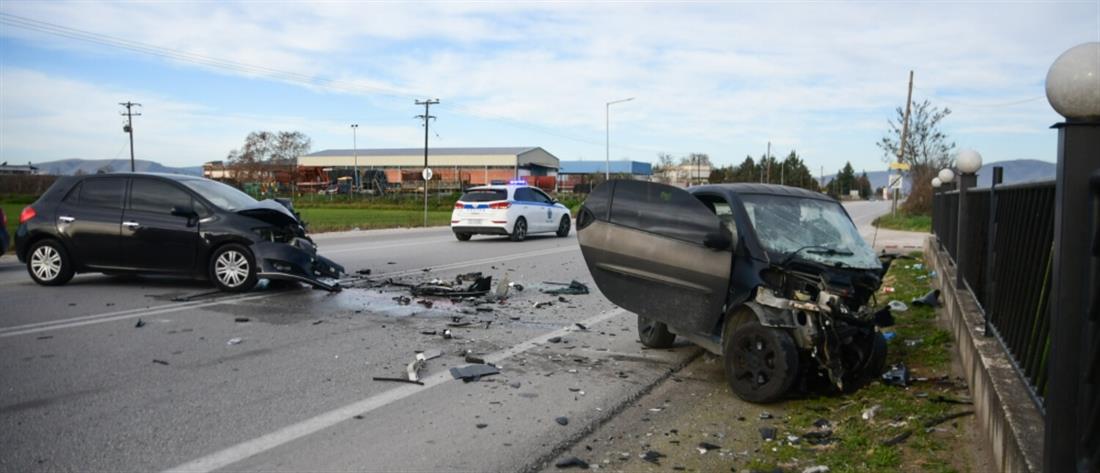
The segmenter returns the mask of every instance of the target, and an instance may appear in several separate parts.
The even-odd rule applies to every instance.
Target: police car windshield
[[[507,191],[502,189],[475,189],[467,192],[458,200],[465,202],[485,202],[507,200]]]

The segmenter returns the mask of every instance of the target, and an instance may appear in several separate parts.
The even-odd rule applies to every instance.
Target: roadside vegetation
[[[887,229],[931,233],[931,215],[923,213],[915,213],[903,210],[893,214],[886,214],[875,219],[871,224],[877,227]]]
[[[912,305],[910,301],[925,295],[930,289],[927,267],[919,252],[910,254],[913,259],[898,259],[888,273],[883,286],[893,288],[894,293],[878,293],[880,303],[898,299],[910,306],[907,311],[895,313],[896,325],[886,330],[895,334],[889,345],[889,364],[905,363],[912,379],[908,387],[889,385],[879,379],[849,395],[813,397],[789,401],[783,409],[787,414],[775,440],[766,443],[750,467],[770,471],[777,467],[798,472],[809,466],[826,465],[831,473],[897,471],[902,472],[958,472],[972,470],[967,460],[974,456],[960,450],[974,448],[965,437],[971,410],[966,383],[951,376],[950,364],[953,341],[951,335],[937,324],[935,310],[929,307]],[[805,433],[817,431],[822,419],[828,421],[832,439],[823,445],[814,445],[806,439]],[[801,436],[798,442],[787,441],[787,435]]]

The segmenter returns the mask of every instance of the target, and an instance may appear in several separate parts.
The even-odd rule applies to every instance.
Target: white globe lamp
[[[938,174],[938,178],[940,179],[942,184],[946,184],[951,183],[954,179],[955,175],[953,171],[945,168],[941,170]]]
[[[933,188],[938,188],[942,186],[942,181],[939,177],[935,177],[931,180],[931,184]]]
[[[976,151],[968,149],[967,150],[960,151],[956,157],[956,166],[959,171],[964,174],[974,174],[982,167],[982,159],[980,154]]]
[[[1057,58],[1048,71],[1046,79],[1046,95],[1051,106],[1060,114],[1070,120],[1100,120],[1100,42],[1090,42],[1078,45],[1066,51]]]

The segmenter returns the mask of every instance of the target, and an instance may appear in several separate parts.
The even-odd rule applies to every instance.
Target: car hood
[[[284,205],[274,200],[266,199],[246,208],[238,209],[235,213],[263,221],[272,225],[279,226],[300,225],[301,223],[294,213]]]

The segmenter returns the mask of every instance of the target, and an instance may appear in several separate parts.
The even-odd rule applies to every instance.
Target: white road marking
[[[0,328],[0,338],[22,335],[128,319],[144,316],[156,315],[229,303],[240,302],[285,294],[292,294],[299,291],[276,292],[228,296],[206,301],[196,301],[176,303],[150,307],[130,309],[105,313]],[[432,267],[433,271],[442,271],[511,260],[543,256],[579,250],[578,246],[564,246],[497,257],[459,262]],[[421,269],[407,270],[378,274],[377,277],[396,277],[424,273]]]
[[[256,438],[242,442],[225,449],[167,470],[168,473],[185,472],[209,472],[227,466],[301,438],[308,436],[360,415],[364,414],[453,380],[449,372],[445,370],[422,379],[424,386],[409,385],[396,388],[329,411]],[[485,357],[486,362],[496,363],[547,342],[552,337],[565,335],[572,332],[572,328],[566,327],[525,341],[506,349],[491,354]],[[593,326],[612,318],[626,313],[625,309],[614,309],[597,315],[581,322],[588,326]]]

